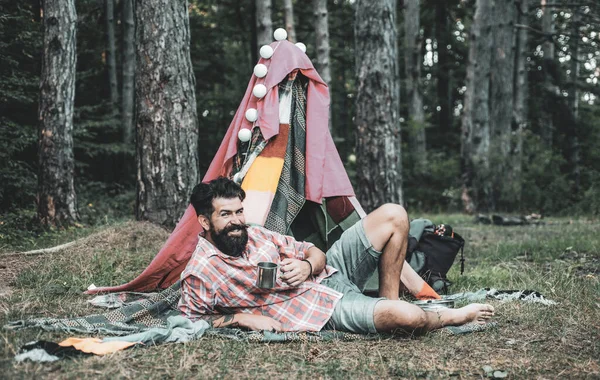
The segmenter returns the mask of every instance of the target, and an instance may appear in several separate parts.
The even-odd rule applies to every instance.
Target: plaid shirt
[[[200,238],[194,254],[181,275],[182,295],[179,304],[180,311],[187,317],[193,320],[201,319],[204,314],[217,314],[246,313],[269,316],[281,323],[284,331],[319,331],[331,317],[336,303],[342,298],[342,294],[320,283],[325,278],[338,271],[328,265],[318,276],[312,276],[297,287],[292,287],[283,282],[278,275],[274,289],[262,289],[255,286],[257,278],[257,263],[264,261],[278,263],[287,258],[305,259],[305,253],[314,244],[303,242],[298,242],[291,237],[282,235],[258,226],[252,226],[247,229],[249,237],[247,247],[241,257],[231,257],[221,252],[204,238]]]

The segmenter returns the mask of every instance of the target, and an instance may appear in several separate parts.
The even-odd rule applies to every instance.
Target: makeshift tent
[[[311,241],[325,251],[348,227],[366,215],[355,198],[351,184],[328,129],[329,103],[328,87],[317,73],[304,51],[284,39],[261,48],[261,57],[233,120],[203,180],[207,182],[220,176],[227,176],[240,183],[248,195],[244,205],[247,222],[260,224],[277,232],[293,235],[298,239]],[[165,244],[147,268],[135,279],[124,285],[90,289],[86,293],[133,291],[139,292],[166,288],[176,282],[195,249],[201,229],[194,208],[190,205]]]

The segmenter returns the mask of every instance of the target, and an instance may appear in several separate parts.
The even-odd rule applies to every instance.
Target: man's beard
[[[218,232],[212,229],[211,237],[216,247],[222,252],[233,257],[240,257],[245,250],[248,240],[247,226],[243,224],[238,225],[232,225],[225,228]],[[230,236],[228,233],[232,231],[241,231],[241,234],[237,236]]]

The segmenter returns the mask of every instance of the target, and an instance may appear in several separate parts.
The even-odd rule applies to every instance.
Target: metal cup
[[[257,279],[256,286],[260,288],[270,289],[275,287],[277,272],[279,265],[275,263],[271,262],[258,262],[258,275]]]

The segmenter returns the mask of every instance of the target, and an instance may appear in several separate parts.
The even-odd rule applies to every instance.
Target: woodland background
[[[0,1],[0,234],[10,241],[42,227],[80,223],[91,225],[110,218],[139,218],[172,227],[181,215],[194,184],[203,177],[244,93],[262,44],[271,42],[273,29],[287,27],[290,40],[303,42],[318,71],[329,84],[331,96],[331,132],[362,204],[368,210],[388,201],[402,202],[413,215],[420,212],[503,212],[519,214],[567,215],[600,213],[600,110],[598,106],[600,66],[600,5],[592,0],[518,0],[326,1],[232,0],[228,1],[90,0]],[[196,103],[180,119],[157,123],[145,118],[143,100],[158,96],[171,74],[179,79],[175,89]],[[72,49],[72,61],[49,60],[57,50],[50,40],[44,41],[44,7],[57,7],[76,37],[60,46],[61,53]],[[44,92],[52,82],[51,65],[65,80],[58,88],[73,87],[72,116],[58,97]],[[143,144],[162,135],[169,136],[164,152],[146,151]],[[169,188],[169,172],[179,170],[187,173],[183,188]],[[150,179],[152,161],[161,161],[167,178],[160,183]],[[163,28],[164,53],[147,30]],[[187,151],[180,167],[175,168],[173,150]],[[43,202],[50,194],[56,199],[51,213]],[[143,193],[143,184],[152,182],[159,191]],[[54,128],[50,152],[46,133]],[[377,165],[392,169],[380,176]],[[174,126],[186,133],[172,137]],[[53,26],[46,11],[46,28]],[[372,94],[385,94],[384,102]]]
[[[14,359],[21,346],[33,340],[62,341],[66,333],[0,329],[0,372],[8,378],[279,378],[441,378],[598,378],[600,373],[600,239],[597,216],[600,212],[600,128],[599,85],[600,4],[595,0],[355,0],[231,0],[227,1],[193,0],[0,0],[0,324],[38,316],[57,317],[97,313],[82,293],[90,284],[115,285],[132,280],[153,259],[186,207],[190,189],[202,178],[241,100],[263,44],[271,42],[274,28],[287,27],[290,40],[301,41],[331,91],[331,131],[360,201],[367,211],[386,201],[403,202],[411,216],[453,225],[467,241],[465,274],[460,276],[460,264],[451,267],[452,293],[486,288],[538,290],[558,305],[487,300],[495,306],[497,327],[481,333],[452,336],[442,333],[391,336],[368,342],[290,342],[286,344],[257,344],[206,337],[193,342],[127,350],[110,355],[48,363],[17,363]],[[490,226],[477,223],[473,215],[496,213],[522,215],[536,212],[545,216],[544,222],[521,226]]]

